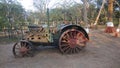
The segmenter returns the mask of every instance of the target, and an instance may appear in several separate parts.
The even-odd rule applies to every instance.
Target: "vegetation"
[[[20,30],[22,32],[23,27],[30,24],[36,24],[35,22],[39,22],[37,24],[41,24],[42,23],[47,22],[47,14],[46,16],[48,6],[50,1],[51,0],[36,0],[34,1],[34,5],[37,10],[38,11],[25,11],[25,10],[19,2],[15,0],[0,0],[0,31],[5,31],[3,30],[7,29],[7,34],[11,36],[13,32],[13,30],[17,32],[17,30]],[[50,22],[54,22],[52,21],[58,22],[65,21],[65,20],[69,21],[73,23],[79,23],[85,19],[86,19],[88,24],[94,23],[100,9],[103,0],[82,0],[80,0],[84,2],[85,1],[85,3],[77,3],[73,0],[68,0],[70,1],[61,0],[64,2],[57,3],[51,8],[49,8],[50,20]],[[117,25],[119,24],[120,16],[120,0],[113,0],[113,13],[111,17],[112,17],[115,25]],[[98,24],[105,24],[108,20],[108,7],[111,7],[108,5],[108,1],[106,2],[105,2],[104,6],[100,14],[100,17],[98,19]],[[84,16],[84,12],[87,11],[87,17]],[[86,4],[86,7],[83,6],[83,4]],[[86,8],[86,10],[83,9]]]
[[[8,0],[9,1],[5,0],[1,0],[3,1],[0,1],[0,11],[1,9],[0,14],[0,25],[1,29],[4,28],[15,27],[15,28],[19,26],[17,25],[24,23],[25,19],[24,20],[25,11],[19,3],[11,0],[12,1]]]

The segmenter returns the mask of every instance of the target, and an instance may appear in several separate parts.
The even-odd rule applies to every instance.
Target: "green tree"
[[[24,24],[25,18],[24,20],[25,12],[25,11],[20,4],[21,3],[16,2],[18,1],[10,0],[1,0],[0,3],[0,11],[1,9],[0,14],[0,25],[1,29],[6,28],[8,29],[9,36],[11,36],[13,32],[14,31],[11,29],[15,28],[19,28],[17,27],[22,28],[21,26]]]

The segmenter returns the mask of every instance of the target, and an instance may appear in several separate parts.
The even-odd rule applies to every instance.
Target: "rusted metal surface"
[[[112,33],[116,32],[116,31],[115,27],[106,27],[105,32],[108,33]]]
[[[29,27],[29,31],[27,32],[26,33],[24,39],[30,41],[35,42],[39,42],[44,43],[42,42],[47,43],[49,42],[49,35],[46,29],[42,27],[36,27],[38,26],[34,27],[36,26],[32,27],[33,26]]]
[[[82,27],[75,25],[63,25],[65,26],[60,26],[62,27],[58,30],[53,28],[53,30],[54,30],[56,31],[52,31],[51,32],[50,34],[48,29],[47,31],[45,28],[41,27],[35,27],[35,26],[30,28],[28,32],[26,32],[26,34],[24,38],[24,40],[20,41],[21,42],[15,44],[13,48],[13,52],[15,56],[23,56],[28,54],[30,50],[42,45],[44,46],[48,45],[46,46],[54,46],[59,48],[62,53],[70,54],[75,53],[77,53],[85,47],[86,45],[87,40],[89,40],[89,38],[86,32]],[[21,46],[18,48],[16,47]],[[50,29],[52,30],[52,28]],[[19,51],[16,51],[17,50]]]
[[[30,55],[31,53],[32,48],[30,44],[26,42],[17,42],[13,47],[13,53],[15,57],[21,57]]]
[[[87,39],[84,34],[80,31],[75,29],[70,29],[66,31],[61,35],[59,42],[59,47],[62,53],[71,53],[69,54],[74,53],[78,53],[82,48],[86,46],[86,41],[87,43],[86,39]]]

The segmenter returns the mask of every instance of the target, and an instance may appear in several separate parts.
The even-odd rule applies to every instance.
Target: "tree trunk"
[[[115,0],[108,0],[108,19],[107,26],[105,30],[106,33],[116,33],[116,30],[113,23],[113,1]]]
[[[108,0],[108,20],[109,22],[113,22],[113,1],[115,0]]]
[[[119,17],[119,22],[118,27],[120,30],[120,19]]]
[[[87,12],[87,2],[88,1],[84,0],[83,1],[84,5],[83,3],[84,7],[83,9],[84,13],[84,17],[83,15],[84,23],[86,23],[86,27],[88,27],[88,23]]]
[[[105,3],[105,0],[103,0],[102,5],[96,18],[94,25],[97,25],[98,20],[100,16],[100,15]]]

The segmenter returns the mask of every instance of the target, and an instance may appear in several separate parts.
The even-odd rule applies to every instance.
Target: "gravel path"
[[[48,48],[41,50],[33,57],[16,58],[13,56],[12,52],[12,48],[14,43],[6,44],[0,44],[0,68],[120,68],[120,38],[115,38],[111,36],[108,34],[106,34],[101,31],[93,30],[91,34],[90,35],[90,40],[87,44],[87,47],[79,53],[77,54],[65,55],[61,54],[59,50],[54,48]]]

